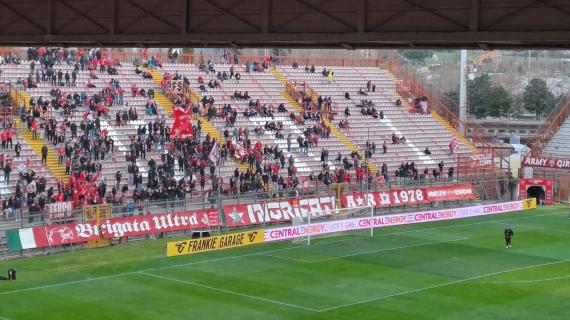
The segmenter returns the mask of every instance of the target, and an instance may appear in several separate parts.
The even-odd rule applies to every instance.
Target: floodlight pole
[[[467,99],[467,85],[466,81],[467,55],[467,50],[463,49],[460,56],[460,82],[459,105],[459,133],[466,135],[464,125],[466,123]]]

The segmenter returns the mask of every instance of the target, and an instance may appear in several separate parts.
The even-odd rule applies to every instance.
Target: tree
[[[457,91],[458,90],[451,90],[444,92],[441,98],[442,101],[445,106],[452,112],[457,115],[458,115],[459,109],[458,111],[459,105],[459,95]]]
[[[554,108],[555,103],[555,99],[553,94],[549,90],[545,81],[537,78],[533,78],[525,88],[523,95],[523,99],[525,107],[527,110],[536,114],[536,118],[539,119],[540,115],[547,114]]]
[[[509,94],[502,85],[498,84],[494,84],[491,89],[490,96],[489,94],[487,107],[489,116],[496,117],[502,117],[508,115],[512,101],[512,100]]]
[[[488,99],[493,85],[491,79],[487,74],[483,74],[482,76],[478,77],[473,80],[468,81],[467,86],[468,92],[467,92],[469,104],[469,112],[477,118],[483,118],[487,116],[488,112]]]
[[[426,59],[432,57],[433,53],[432,51],[426,50],[402,50],[402,53],[406,59],[411,60],[415,62],[422,62]]]
[[[467,86],[468,92],[467,90],[469,105],[469,112],[477,118],[483,118],[487,116],[497,117],[501,117],[508,114],[512,100],[509,94],[502,85],[494,83],[487,74],[483,74],[483,75],[468,82]]]

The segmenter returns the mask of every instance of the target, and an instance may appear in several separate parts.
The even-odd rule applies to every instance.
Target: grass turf
[[[222,319],[346,319],[567,319],[570,308],[570,232],[567,208],[555,207],[501,215],[377,229],[373,238],[363,232],[316,239],[311,246],[282,242],[165,259],[165,240],[143,242],[103,249],[75,251],[54,256],[0,262],[0,270],[17,267],[18,281],[0,281],[0,319]],[[515,231],[512,249],[505,249],[502,231],[508,223]]]

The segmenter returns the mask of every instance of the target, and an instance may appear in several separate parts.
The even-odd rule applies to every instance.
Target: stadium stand
[[[562,125],[549,141],[543,151],[543,156],[563,156],[567,158],[570,156],[570,118],[567,118]]]
[[[401,166],[402,162],[415,162],[420,169],[429,168],[431,172],[442,160],[446,168],[454,166],[455,157],[450,154],[448,146],[453,137],[452,133],[442,127],[430,114],[411,113],[401,105],[397,105],[396,101],[401,98],[395,93],[395,82],[385,71],[378,68],[329,66],[324,68],[335,74],[331,82],[320,72],[307,72],[303,69],[283,66],[277,67],[290,81],[304,81],[316,90],[320,96],[332,98],[333,108],[340,119],[349,121],[349,127],[342,131],[353,141],[358,141],[359,150],[366,150],[366,144],[375,142],[377,150],[382,150],[382,143],[386,142],[387,150],[385,154],[377,151],[371,159],[379,167],[386,164],[391,175]],[[405,143],[394,144],[392,140],[392,133],[398,137],[405,137]],[[460,142],[456,153],[467,153],[470,151]],[[370,101],[374,107],[365,107],[364,100]],[[432,154],[427,155],[424,151],[427,146]],[[344,97],[347,92],[350,99]],[[346,109],[350,115],[346,117]],[[374,85],[376,90],[371,91]]]
[[[4,157],[12,160],[11,180],[0,185],[1,194],[9,196],[24,187],[28,206],[42,207],[46,202],[70,199],[90,203],[122,203],[132,198],[135,202],[149,200],[184,199],[187,192],[206,193],[222,188],[226,193],[295,190],[300,186],[344,182],[363,182],[368,168],[371,183],[397,179],[419,180],[447,175],[448,169],[454,167],[457,154],[469,154],[470,149],[434,116],[430,115],[429,101],[418,100],[418,110],[408,108],[415,101],[404,101],[396,92],[396,79],[387,71],[379,68],[324,66],[301,68],[297,66],[270,66],[271,61],[246,61],[242,64],[214,63],[206,60],[195,64],[179,63],[174,59],[164,64],[144,50],[137,65],[115,59],[106,50],[29,49],[25,60],[7,56],[0,68],[2,80],[11,82],[11,96],[16,105],[13,122],[17,129],[6,129],[22,147],[20,161],[12,148],[3,149]],[[191,136],[179,136],[173,127],[179,113],[192,115]],[[40,175],[49,193],[34,192],[26,186]],[[167,86],[169,80],[182,80],[186,85],[183,93],[177,94]],[[210,160],[217,147],[220,152],[218,166]],[[457,146],[453,154],[449,146],[454,139]],[[47,149],[45,164],[40,160]],[[14,205],[7,201],[5,208]]]

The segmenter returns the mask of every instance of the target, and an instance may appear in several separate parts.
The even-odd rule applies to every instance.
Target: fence
[[[306,192],[275,194],[265,194],[255,193],[232,195],[204,195],[204,197],[181,200],[171,200],[155,202],[148,201],[144,202],[113,205],[111,218],[119,218],[168,213],[212,209],[217,210],[222,225],[198,229],[218,234],[231,228],[225,221],[222,208],[227,205],[256,203],[264,205],[270,202],[285,201],[294,198],[300,199],[318,196],[323,197],[334,197],[339,202],[343,194],[351,194],[356,192],[406,190],[430,187],[449,185],[450,181],[446,179],[423,181],[412,181],[401,179],[398,186],[393,185],[394,188],[373,186],[338,184],[320,188],[316,187]],[[0,225],[0,241],[2,245],[3,257],[7,259],[22,256],[28,256],[72,250],[87,247],[83,244],[75,244],[26,250],[15,253],[7,250],[4,230],[31,227],[47,227],[57,225],[73,223],[86,223],[82,208],[73,211],[71,216],[58,220],[52,220],[44,219],[44,213],[32,214],[24,214],[20,221],[6,221]],[[512,200],[515,194],[513,191],[515,182],[504,179],[469,181],[472,185],[476,195],[476,199],[485,201]],[[418,210],[441,206],[448,207],[461,206],[463,202],[471,203],[471,200],[455,200],[407,205],[396,207],[376,208],[376,214],[385,214],[409,210]],[[155,234],[144,235],[121,238],[117,243],[121,243],[165,237],[172,237],[184,235],[196,230],[185,230],[183,231],[172,231]],[[463,180],[454,180],[454,184]],[[336,205],[340,208],[340,202]]]

